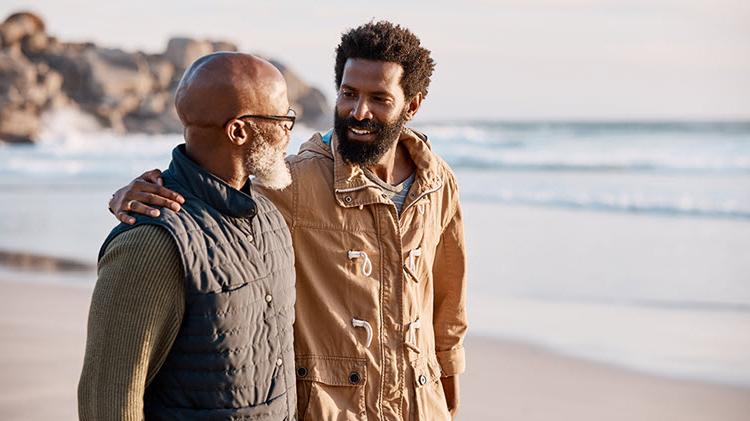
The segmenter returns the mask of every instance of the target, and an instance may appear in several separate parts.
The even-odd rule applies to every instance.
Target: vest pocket
[[[367,381],[366,359],[357,358],[310,356],[301,356],[296,358],[296,369],[298,400],[298,416],[300,421],[307,420],[367,420],[365,400],[365,389]]]
[[[279,420],[286,420],[294,412],[289,410],[286,397],[283,393],[273,398],[269,402],[251,407],[242,408],[230,414],[223,414],[219,413],[216,418],[210,418],[213,419],[242,420],[264,421]],[[207,415],[198,413],[194,419],[208,419]],[[176,416],[170,419],[180,418]]]
[[[437,361],[434,356],[427,358],[421,358],[411,362],[412,379],[414,390],[413,401],[411,419],[423,421],[444,420],[451,420],[443,388],[440,379],[441,370]]]

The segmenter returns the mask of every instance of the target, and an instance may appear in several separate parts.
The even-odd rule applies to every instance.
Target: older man
[[[287,87],[280,72],[268,62],[246,54],[218,53],[199,58],[185,73],[176,91],[176,109],[185,129],[185,144],[175,148],[169,169],[163,175],[164,184],[186,199],[180,213],[164,208],[157,218],[138,217],[134,225],[121,224],[110,233],[100,252],[98,279],[91,303],[85,360],[79,386],[79,415],[82,420],[225,420],[229,419],[292,420],[296,406],[292,334],[294,295],[294,263],[290,234],[278,208],[251,187],[249,176],[271,188],[282,188],[291,182],[284,158],[294,118],[288,115]]]
[[[303,420],[346,420],[382,419],[447,420],[457,411],[459,397],[458,375],[464,371],[463,340],[467,326],[465,307],[466,281],[462,218],[455,178],[450,169],[431,149],[426,136],[404,127],[417,113],[427,92],[434,66],[430,53],[409,30],[387,22],[367,23],[344,34],[336,52],[335,76],[338,90],[333,131],[315,135],[288,161],[294,182],[288,189],[265,192],[283,213],[292,233],[296,258],[297,288],[295,347],[297,369],[298,415]],[[150,172],[135,186],[119,190],[111,204],[123,222],[133,217],[125,211],[148,212],[147,203],[178,205],[167,197],[142,197],[144,188],[159,193],[159,186],[144,183],[158,180],[158,172]]]

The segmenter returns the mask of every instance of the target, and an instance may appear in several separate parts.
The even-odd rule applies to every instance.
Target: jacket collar
[[[171,162],[168,170],[177,182],[189,193],[196,196],[207,204],[223,214],[234,217],[254,217],[257,212],[256,204],[251,195],[251,184],[250,179],[241,191],[237,190],[219,178],[198,165],[188,157],[185,151],[185,145],[181,144],[173,149]]]
[[[337,147],[339,141],[334,131],[329,145],[325,145],[320,134],[316,134],[311,141],[315,143],[310,146],[317,150],[322,145],[327,146],[327,152],[334,162],[334,194],[339,204],[344,207],[353,207],[376,203],[391,203],[390,199],[382,196],[380,187],[367,178],[359,165],[347,163],[341,156]],[[404,128],[399,141],[405,146],[416,166],[416,175],[403,209],[408,207],[409,203],[441,187],[443,182],[440,176],[439,168],[440,166],[439,159],[432,151],[426,136],[408,128]]]

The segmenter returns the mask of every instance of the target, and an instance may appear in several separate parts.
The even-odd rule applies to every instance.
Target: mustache
[[[353,117],[349,117],[344,120],[344,125],[347,127],[374,132],[378,132],[382,129],[382,125],[378,123],[371,119],[357,120]]]

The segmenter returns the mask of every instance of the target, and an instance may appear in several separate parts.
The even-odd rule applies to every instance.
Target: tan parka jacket
[[[462,373],[465,365],[462,344],[467,327],[465,306],[466,270],[462,220],[455,177],[445,163],[433,153],[425,136],[405,128],[400,141],[405,145],[417,167],[416,176],[399,217],[396,207],[377,185],[368,179],[359,167],[347,164],[336,151],[336,136],[316,134],[300,148],[299,154],[288,158],[294,184],[281,191],[262,190],[283,213],[292,234],[295,252],[297,281],[296,321],[294,327],[299,420],[450,420],[440,378]]]

